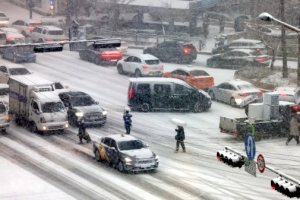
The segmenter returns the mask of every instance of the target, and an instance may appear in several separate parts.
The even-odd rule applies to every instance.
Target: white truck
[[[62,131],[69,127],[67,116],[67,110],[58,96],[56,92],[54,92],[54,82],[49,81],[42,78],[38,76],[32,74],[32,75],[10,77],[9,82],[9,86],[10,90],[9,99],[10,113],[14,115],[15,119],[17,125],[22,125],[29,128],[30,131],[35,132],[43,132],[43,133],[51,131]]]

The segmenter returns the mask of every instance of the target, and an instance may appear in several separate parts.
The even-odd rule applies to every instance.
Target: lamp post
[[[264,12],[259,15],[259,18],[264,21],[274,21],[280,24],[289,29],[298,33],[298,59],[297,76],[297,86],[300,86],[300,34],[300,29],[284,22],[279,20],[275,18],[271,15],[268,13]]]

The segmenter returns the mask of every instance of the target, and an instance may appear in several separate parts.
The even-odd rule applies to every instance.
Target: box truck
[[[15,120],[17,125],[23,126],[27,127],[30,131],[35,132],[41,132],[45,133],[51,131],[62,131],[69,127],[67,116],[67,110],[58,96],[56,92],[54,92],[55,89],[54,82],[49,81],[42,78],[36,75],[32,74],[31,75],[17,76],[11,77],[9,80],[9,98],[10,114],[14,115]]]

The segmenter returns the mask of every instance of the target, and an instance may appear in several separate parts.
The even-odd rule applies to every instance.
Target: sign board
[[[69,37],[70,41],[75,41],[86,40],[86,27],[82,26],[71,26],[73,27],[69,28]],[[70,51],[75,51],[79,49],[85,49],[87,47],[87,43],[85,42],[80,42],[76,43],[69,43]]]
[[[251,160],[245,159],[245,171],[252,175],[256,177],[256,165],[255,161]]]
[[[251,133],[248,133],[245,138],[245,149],[247,156],[249,160],[253,160],[255,156],[256,152],[256,149],[255,142],[254,138]]]
[[[259,173],[263,173],[265,169],[265,162],[264,158],[260,153],[257,158],[257,164],[258,170],[261,172]]]

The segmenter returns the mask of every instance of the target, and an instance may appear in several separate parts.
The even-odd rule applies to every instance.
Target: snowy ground
[[[93,160],[92,144],[78,145],[77,128],[71,127],[66,134],[44,137],[38,134],[33,134],[12,122],[8,134],[0,135],[0,154],[1,168],[0,175],[1,179],[0,184],[0,199],[124,199],[224,199],[228,200],[253,199],[287,199],[286,197],[272,190],[269,182],[277,175],[267,170],[262,174],[257,173],[257,177],[252,176],[241,169],[231,168],[216,160],[216,152],[224,147],[229,146],[244,153],[244,143],[220,132],[218,126],[220,116],[237,117],[245,117],[243,109],[233,108],[228,105],[213,101],[212,109],[203,113],[153,112],[147,113],[133,112],[133,124],[132,135],[147,143],[153,151],[159,155],[160,163],[157,173],[122,174],[103,163],[98,163]],[[37,63],[27,63],[23,65],[36,74],[53,81],[60,81],[69,86],[71,90],[80,90],[89,93],[108,111],[108,122],[102,128],[87,128],[93,140],[111,134],[119,134],[124,132],[122,117],[123,110],[127,103],[128,76],[118,74],[115,66],[100,66],[80,60],[77,52],[62,51],[64,52],[37,54]],[[293,140],[289,146],[285,146],[285,138],[262,140],[256,143],[257,154],[263,154],[268,165],[276,167],[295,178],[300,180],[299,169],[299,148]],[[198,55],[197,60],[190,66],[181,65],[170,63],[164,63],[165,70],[170,71],[179,67],[188,68],[194,67],[204,69],[214,77],[216,85],[233,77],[235,70],[217,69],[207,68],[205,64],[209,55]],[[175,126],[168,121],[174,117],[187,121],[186,138],[187,153],[173,153],[175,147],[174,134]],[[129,50],[128,55],[141,53],[141,50]],[[10,62],[1,60],[4,64]]]

